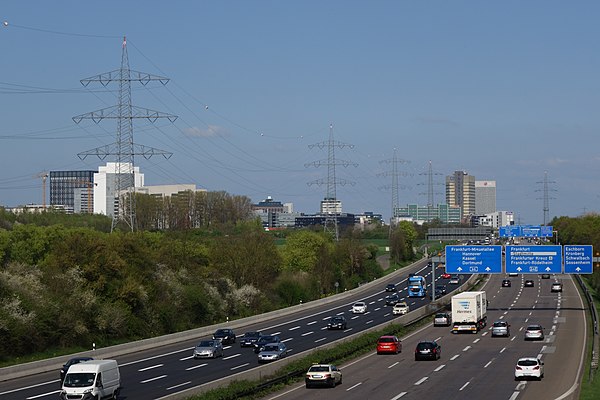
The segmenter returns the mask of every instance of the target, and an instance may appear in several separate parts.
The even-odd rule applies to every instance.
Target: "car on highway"
[[[450,284],[459,284],[460,282],[460,277],[458,275],[454,275],[450,278],[449,283]]]
[[[441,354],[441,346],[435,341],[420,341],[417,345],[415,349],[415,361],[426,359],[431,359],[436,360],[440,358]]]
[[[330,364],[313,364],[308,370],[305,376],[305,382],[306,388],[319,385],[325,385],[330,387],[334,387],[338,384],[342,384],[342,371],[334,365]]]
[[[498,320],[500,321],[495,321],[492,325],[491,337],[501,336],[508,337],[510,336],[510,323],[509,325],[507,321]]]
[[[558,282],[554,282],[551,287],[551,292],[562,292],[562,283]]]
[[[337,316],[332,316],[329,320],[327,325],[327,329],[331,330],[332,329],[339,329],[343,330],[347,329],[347,322],[345,317],[341,315]]]
[[[518,359],[515,368],[515,380],[522,380],[526,378],[534,378],[540,380],[544,377],[544,364],[542,360],[535,357],[523,357]]]
[[[393,307],[392,311],[393,315],[404,315],[408,313],[409,311],[409,305],[405,302],[397,302]]]
[[[525,331],[524,339],[527,340],[543,340],[544,338],[544,331],[542,326],[538,324],[532,324],[528,325]]]
[[[280,343],[281,341],[280,337],[277,335],[261,335],[258,340],[254,343],[254,352],[258,354],[261,350],[262,351],[267,344]]]
[[[248,331],[250,332],[245,332],[241,338],[240,339],[240,347],[254,347],[254,345],[261,335],[261,331]]]
[[[532,280],[525,280],[524,285],[524,287],[534,287],[534,281]]]
[[[445,312],[439,312],[441,313],[436,313],[434,316],[434,320],[433,325],[436,326],[450,326],[451,324],[451,317],[449,313]]]
[[[77,364],[83,362],[93,360],[93,358],[91,357],[87,357],[81,356],[83,357],[74,357],[69,359],[62,367],[60,371],[60,379],[61,385],[64,380],[66,374],[71,365]]]
[[[214,358],[223,356],[223,346],[221,340],[212,339],[214,340],[203,340],[198,343],[195,347],[193,353],[194,359],[205,358]]]
[[[447,294],[447,289],[446,285],[436,285],[435,288],[436,293],[438,291],[443,295]]]
[[[362,314],[366,312],[367,310],[367,305],[365,302],[361,301],[357,302],[356,302],[353,304],[351,312],[354,314]]]
[[[393,335],[384,335],[379,338],[377,342],[377,354],[391,353],[396,354],[402,352],[402,344],[400,340],[397,336]]]
[[[288,350],[285,344],[280,342],[281,343],[271,343],[264,346],[262,350],[258,354],[258,362],[263,363],[275,361],[280,359],[286,356],[288,352]]]
[[[386,285],[385,290],[387,292],[396,292],[396,285],[393,283],[391,283]]]
[[[541,277],[543,279],[550,279],[550,274],[542,274]]]
[[[396,294],[394,294],[387,296],[385,299],[385,304],[393,306],[394,305],[400,301],[400,297]]]
[[[442,279],[449,279],[451,278],[451,274],[447,273],[443,273],[441,276]]]
[[[501,286],[504,287],[511,287],[511,281],[508,279],[504,279]]]
[[[220,340],[224,345],[228,344],[232,344],[236,342],[236,336],[233,330],[234,329],[226,328],[222,328],[216,330],[212,337],[212,339],[216,340]]]

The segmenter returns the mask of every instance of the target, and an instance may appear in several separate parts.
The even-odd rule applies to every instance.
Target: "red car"
[[[451,274],[447,273],[443,273],[441,276],[442,279],[449,279],[451,278]]]
[[[392,353],[396,354],[402,352],[402,344],[399,338],[395,336],[389,335],[382,336],[378,339],[377,346],[377,354]]]

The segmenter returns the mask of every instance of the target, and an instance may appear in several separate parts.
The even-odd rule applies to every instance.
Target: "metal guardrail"
[[[592,349],[590,370],[589,377],[589,382],[593,381],[594,377],[599,365],[600,347],[600,339],[598,321],[598,313],[596,309],[594,301],[587,287],[579,275],[575,275],[575,277],[586,298],[592,319],[593,329],[593,340]]]

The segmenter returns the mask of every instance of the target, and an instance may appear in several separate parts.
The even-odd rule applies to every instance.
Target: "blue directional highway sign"
[[[446,273],[457,274],[461,273],[466,274],[482,273],[497,274],[502,273],[502,246],[446,246]]]
[[[591,245],[564,245],[564,265],[565,273],[586,274],[593,274],[593,249]]]
[[[532,246],[506,246],[506,273],[520,273],[527,274],[550,273],[556,273],[560,274],[562,271],[562,251],[561,246],[556,245],[550,246],[541,246],[536,245]]]

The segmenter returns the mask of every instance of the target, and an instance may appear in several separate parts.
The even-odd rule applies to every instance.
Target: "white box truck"
[[[452,320],[453,324],[452,333],[458,333],[466,332],[477,333],[487,325],[487,300],[485,291],[471,291],[465,292],[452,296],[451,302],[452,312]]]
[[[60,395],[61,400],[69,400],[76,399],[86,400],[117,399],[121,386],[121,382],[119,368],[116,360],[91,360],[70,366],[62,384],[62,389]]]

